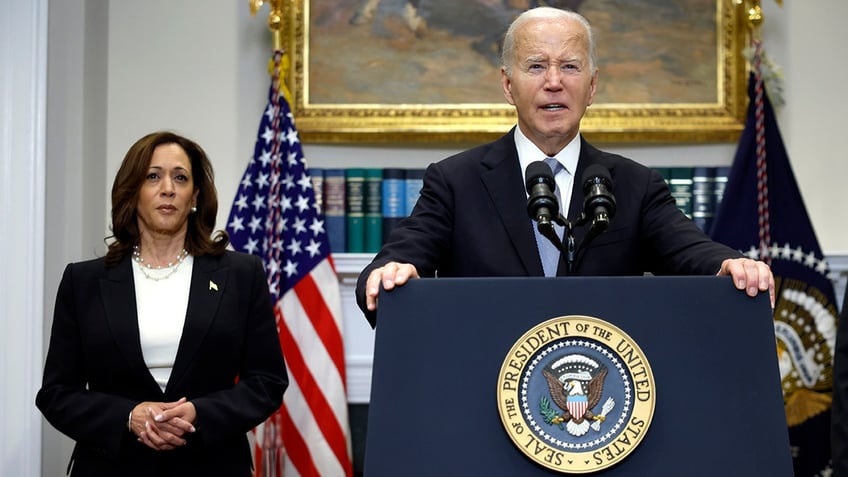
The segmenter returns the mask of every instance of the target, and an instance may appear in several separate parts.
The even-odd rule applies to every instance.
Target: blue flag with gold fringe
[[[759,44],[749,85],[749,104],[746,122],[729,175],[725,191],[711,230],[712,238],[741,251],[751,258],[762,260],[770,264],[776,281],[776,302],[774,320],[778,358],[790,441],[796,477],[830,476],[830,437],[829,433],[837,309],[833,284],[828,276],[829,268],[815,235],[794,176],[759,70]]]

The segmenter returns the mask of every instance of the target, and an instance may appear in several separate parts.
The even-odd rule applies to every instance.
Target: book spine
[[[364,172],[364,251],[370,253],[374,253],[378,252],[382,244],[382,187],[383,171],[379,168],[367,168]]]
[[[405,208],[405,212],[407,216],[411,214],[420,196],[421,190],[423,186],[424,169],[407,169],[405,172],[405,195],[406,199]]]
[[[731,167],[727,166],[720,166],[715,169],[714,183],[713,181],[714,188],[713,190],[716,204],[716,208],[720,204],[723,197]]]
[[[313,167],[309,167],[307,171],[310,177],[314,195],[315,203],[315,207],[319,214],[323,215],[323,194],[324,172],[323,168]]]
[[[670,179],[669,183],[672,197],[674,198],[678,207],[687,217],[692,218],[692,179],[693,167],[672,167],[670,170]]]
[[[338,168],[324,170],[324,175],[322,199],[326,230],[330,244],[330,249],[332,253],[343,253],[347,251],[346,244],[346,192],[345,173],[344,169]]]
[[[365,252],[365,224],[364,220],[365,210],[365,197],[364,193],[365,187],[365,169],[361,168],[347,168],[345,172],[346,198],[346,244],[347,252],[354,253],[360,253]]]
[[[703,232],[709,232],[715,213],[715,197],[714,193],[715,167],[693,167],[692,184],[692,220]]]
[[[715,207],[715,213],[717,214],[720,208],[730,171],[730,166],[720,166],[715,168],[713,187],[713,192]],[[708,234],[712,235],[712,227],[706,230]]]
[[[383,168],[382,195],[382,242],[386,243],[393,228],[407,215],[406,206],[406,189],[405,178],[406,174],[404,169],[396,168]]]

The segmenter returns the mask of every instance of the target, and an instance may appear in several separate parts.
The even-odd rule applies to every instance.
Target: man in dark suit
[[[740,253],[712,241],[678,210],[663,179],[657,172],[623,157],[597,150],[579,135],[579,124],[597,89],[598,74],[594,39],[588,22],[577,13],[546,7],[529,10],[516,19],[506,33],[503,48],[502,85],[506,100],[516,108],[519,124],[499,140],[461,153],[428,167],[421,195],[410,217],[397,226],[380,252],[359,277],[356,291],[357,303],[374,326],[379,289],[388,291],[412,278],[442,276],[516,276],[565,275],[567,268],[560,258],[558,267],[544,266],[539,252],[549,245],[536,232],[528,214],[523,172],[530,163],[552,157],[564,171],[555,174],[556,188],[562,192],[563,206],[572,222],[581,213],[584,196],[578,179],[590,165],[598,164],[608,169],[612,179],[617,208],[611,228],[581,248],[572,263],[572,275],[713,274],[732,276],[734,285],[752,295],[768,290],[774,303],[774,279],[767,264],[745,258]],[[575,242],[580,246],[586,235],[585,227],[575,229]]]

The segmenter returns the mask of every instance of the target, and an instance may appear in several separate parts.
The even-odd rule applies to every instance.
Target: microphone
[[[595,234],[599,234],[607,229],[611,220],[614,216],[616,211],[616,204],[615,199],[612,193],[612,182],[610,174],[606,167],[596,164],[591,164],[585,171],[583,177],[583,191],[585,196],[584,203],[584,213],[587,218],[591,219],[591,226],[590,231]]]
[[[558,219],[559,211],[559,205],[555,194],[556,184],[550,167],[543,161],[536,161],[529,164],[525,171],[526,183],[526,189],[529,195],[527,209],[529,216],[538,223],[539,230],[543,233],[553,230],[552,220]]]

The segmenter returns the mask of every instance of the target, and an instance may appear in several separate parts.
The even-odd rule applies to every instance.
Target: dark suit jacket
[[[837,326],[836,347],[834,355],[833,380],[833,396],[831,422],[831,435],[832,467],[834,476],[848,476],[848,288],[846,288],[842,304],[842,309]]]
[[[186,319],[173,370],[164,394],[149,372],[143,358],[138,330],[133,277],[129,255],[115,267],[106,268],[102,259],[67,265],[57,293],[51,337],[44,371],[43,384],[35,399],[38,407],[53,426],[76,441],[72,458],[73,476],[250,475],[251,459],[246,433],[279,408],[288,381],[261,259],[243,253],[227,252],[220,257],[198,256],[194,261]],[[176,450],[156,452],[140,443],[127,427],[128,414],[139,401],[175,401],[183,396],[193,402],[197,411],[196,432],[186,436],[189,444]]]
[[[377,315],[365,309],[364,285],[370,271],[392,260],[414,264],[422,277],[543,276],[543,271],[532,224],[527,211],[527,198],[513,135],[511,132],[494,142],[468,150],[429,166],[426,172],[421,195],[411,215],[397,226],[371,264],[360,274],[356,291],[357,302],[373,326]],[[568,216],[574,223],[582,212],[584,195],[580,181],[586,168],[593,163],[603,165],[610,171],[617,210],[609,229],[588,243],[583,243],[589,226],[577,227],[574,234],[578,248],[573,275],[642,275],[646,272],[657,274],[715,274],[724,259],[742,256],[738,252],[712,241],[679,211],[663,178],[655,171],[623,157],[600,151],[583,139]],[[567,268],[561,262],[558,275],[564,275]]]

